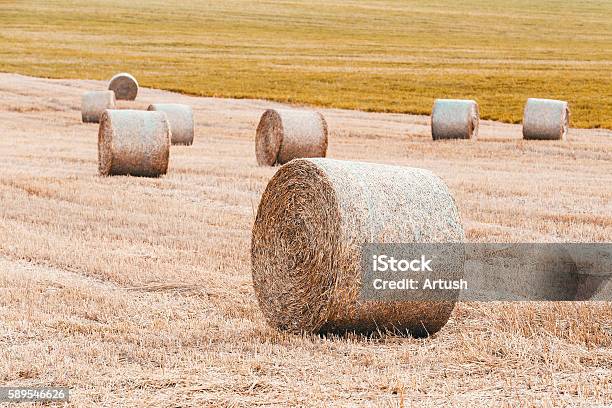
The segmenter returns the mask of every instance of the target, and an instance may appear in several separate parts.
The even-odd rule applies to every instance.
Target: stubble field
[[[447,327],[430,339],[296,336],[280,333],[266,325],[253,293],[250,274],[250,232],[261,193],[276,169],[256,166],[253,136],[259,116],[275,102],[192,97],[144,88],[134,106],[144,108],[151,102],[182,102],[194,106],[197,129],[193,147],[172,147],[169,174],[159,179],[124,177],[101,178],[97,174],[97,126],[80,123],[80,96],[84,90],[105,88],[104,81],[48,80],[9,74],[0,74],[0,384],[25,385],[61,385],[73,388],[71,406],[518,406],[610,406],[612,393],[612,306],[608,303],[459,303]],[[428,117],[322,109],[330,125],[329,157],[428,168],[446,180],[459,206],[468,240],[478,242],[612,241],[612,131],[571,129],[568,142],[528,142],[521,140],[521,126],[482,122],[480,141],[431,141]]]

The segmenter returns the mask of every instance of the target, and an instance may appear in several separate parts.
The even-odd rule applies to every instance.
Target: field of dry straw
[[[268,328],[255,301],[250,270],[250,236],[258,201],[275,168],[257,166],[254,151],[255,127],[264,110],[281,106],[264,101],[191,97],[143,88],[137,103],[172,102],[193,105],[196,123],[194,146],[172,146],[168,175],[160,179],[97,176],[97,126],[80,122],[80,96],[85,90],[104,89],[103,81],[47,80],[0,73],[0,380],[0,384],[22,385],[51,384],[72,387],[72,406],[489,406],[610,406],[612,402],[612,306],[608,303],[539,304],[481,303],[458,304],[449,322],[438,335],[428,339],[296,336]],[[520,126],[483,121],[479,141],[431,141],[428,117],[322,109],[329,126],[329,157],[419,167],[431,170],[447,183],[459,205],[468,240],[476,242],[583,241],[612,242],[612,132],[607,130],[571,130],[568,141],[523,142]]]

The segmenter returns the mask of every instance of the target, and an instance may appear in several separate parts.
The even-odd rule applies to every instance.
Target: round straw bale
[[[564,140],[568,131],[570,111],[567,102],[563,101],[544,99],[529,98],[525,106],[523,122],[523,135],[524,139],[548,140]]]
[[[155,177],[166,174],[169,160],[170,138],[170,129],[165,113],[133,110],[106,110],[101,119],[98,139],[99,169],[100,175],[127,175],[151,177]]]
[[[420,337],[434,333],[445,325],[454,307],[454,301],[379,301],[365,300],[360,297],[362,250],[363,243],[432,243],[463,242],[464,234],[455,202],[443,181],[427,170],[316,158],[294,160],[282,167],[271,179],[261,199],[252,233],[251,261],[255,293],[264,315],[271,325],[283,330],[297,332],[330,333],[391,331]]]
[[[477,138],[479,126],[479,111],[478,104],[472,100],[437,99],[434,104],[432,112],[431,122],[432,136],[434,140],[445,139],[468,139]]]
[[[272,166],[276,164],[284,164],[295,158],[325,157],[328,143],[328,131],[327,124],[323,116],[319,112],[308,110],[299,110],[271,109],[264,112],[260,120],[256,133],[256,155],[258,164]]]
[[[83,123],[99,123],[100,118],[106,109],[114,109],[116,104],[115,95],[112,91],[93,91],[84,93],[82,97],[82,103],[81,107],[82,119]]]
[[[193,143],[194,135],[194,121],[192,108],[190,106],[182,104],[153,104],[148,107],[148,111],[160,111],[166,113],[170,125],[171,135],[171,141],[173,145],[190,145]]]
[[[128,73],[119,73],[112,77],[109,83],[108,89],[114,91],[117,100],[135,100],[138,92],[139,86],[137,80],[133,76]]]

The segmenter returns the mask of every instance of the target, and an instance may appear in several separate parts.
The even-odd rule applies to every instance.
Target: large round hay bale
[[[116,102],[114,92],[110,91],[93,91],[84,93],[82,97],[82,102],[81,109],[83,123],[99,123],[100,118],[106,109],[115,109]]]
[[[165,113],[168,119],[170,125],[171,135],[171,141],[173,145],[190,145],[193,143],[194,135],[194,124],[193,111],[190,106],[182,104],[153,104],[148,107],[148,111],[160,111]]]
[[[135,100],[138,92],[139,86],[137,80],[133,76],[128,73],[119,73],[112,77],[109,82],[108,89],[115,92],[115,96],[117,100]]]
[[[323,116],[319,112],[308,110],[301,110],[271,109],[264,112],[260,120],[256,133],[256,156],[258,164],[272,166],[276,164],[284,164],[295,158],[326,157],[328,141],[328,133],[327,124]]]
[[[390,331],[421,336],[437,332],[448,320],[459,292],[453,293],[449,301],[379,301],[365,300],[360,297],[362,274],[362,248],[364,243],[434,243],[463,242],[464,234],[455,202],[442,180],[427,170],[327,159],[297,159],[283,166],[271,179],[261,199],[253,229],[251,254],[254,289],[262,312],[273,327],[296,332],[330,333]]]
[[[166,173],[169,159],[170,141],[170,129],[165,113],[159,112],[128,110],[107,110],[102,116],[100,124],[98,139],[99,171],[101,175],[127,175],[151,177],[157,177]]]
[[[479,111],[478,104],[472,100],[437,99],[434,104],[432,112],[431,121],[432,136],[434,140],[445,139],[468,139],[477,138],[479,126]]]
[[[525,106],[523,122],[523,135],[524,139],[546,140],[562,140],[566,137],[569,126],[569,119],[570,113],[568,103],[564,101],[545,99],[529,98]]]

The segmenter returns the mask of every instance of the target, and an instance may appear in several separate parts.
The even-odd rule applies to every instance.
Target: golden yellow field
[[[0,73],[0,237],[0,384],[71,386],[71,406],[245,406],[503,406],[610,406],[612,399],[612,305],[608,303],[460,303],[448,324],[434,337],[422,340],[385,336],[380,338],[299,336],[281,333],[267,326],[255,300],[250,275],[250,235],[260,195],[276,169],[256,166],[254,150],[255,127],[263,111],[278,104],[259,100],[199,98],[143,88],[135,105],[144,108],[151,102],[181,102],[193,105],[197,123],[195,143],[190,147],[172,146],[169,173],[160,179],[125,177],[102,178],[97,175],[97,126],[80,122],[80,97],[84,90],[104,89],[105,82],[41,79]],[[432,141],[427,116],[419,116],[322,109],[330,128],[329,157],[419,167],[432,170],[447,182],[460,208],[468,240],[475,242],[590,241],[612,241],[612,131],[571,129],[568,142],[523,142],[520,126],[483,121],[479,141]]]
[[[612,2],[608,0],[461,0],[293,0],[287,1],[203,0],[5,0],[0,2],[0,71],[56,78],[85,78],[106,80],[119,71],[131,71],[143,85],[198,95],[264,99],[359,110],[429,114],[435,98],[476,99],[484,118],[519,124],[527,97],[537,97],[568,100],[573,111],[572,122],[575,127],[612,129]]]

